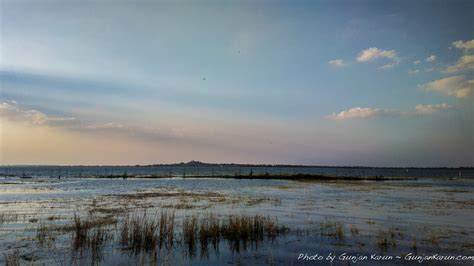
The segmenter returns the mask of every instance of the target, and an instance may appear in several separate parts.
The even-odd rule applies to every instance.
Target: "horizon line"
[[[470,169],[474,168],[474,166],[378,166],[356,165],[321,165],[299,164],[290,164],[278,163],[274,164],[268,163],[245,163],[223,162],[204,162],[193,160],[186,162],[163,163],[145,164],[73,164],[0,164],[0,167],[147,167],[160,166],[183,165],[197,164],[208,165],[230,165],[243,166],[266,167],[306,167],[329,168],[394,168],[417,169]]]

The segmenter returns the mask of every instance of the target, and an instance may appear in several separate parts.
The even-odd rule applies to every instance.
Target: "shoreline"
[[[284,174],[280,175],[266,174],[260,174],[256,175],[190,175],[188,176],[184,175],[180,176],[176,175],[103,175],[75,176],[53,177],[48,177],[52,179],[82,178],[87,179],[87,178],[108,179],[163,179],[167,178],[194,179],[248,179],[281,180],[308,181],[317,180],[331,181],[334,180],[361,181],[389,181],[412,180],[418,180],[418,177],[400,177],[392,176],[394,177],[376,176],[336,176],[313,174],[296,174],[288,175]],[[36,178],[36,176],[1,175],[1,177],[15,177],[21,179],[29,179]]]

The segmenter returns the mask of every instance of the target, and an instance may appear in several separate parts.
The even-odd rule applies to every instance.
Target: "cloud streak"
[[[421,89],[425,91],[432,91],[441,93],[459,98],[467,97],[471,92],[474,88],[474,80],[468,80],[463,76],[452,76],[446,78],[440,79],[424,84],[417,86]]]
[[[356,60],[361,63],[369,62],[374,61],[377,59],[386,59],[390,61],[391,62],[386,64],[379,67],[382,69],[387,69],[391,68],[396,65],[400,63],[400,59],[398,55],[395,50],[386,50],[380,49],[376,47],[371,47],[360,52]]]
[[[444,72],[449,73],[462,72],[473,71],[474,69],[474,55],[462,55],[455,64],[448,66],[444,71]]]
[[[431,55],[424,60],[427,62],[433,62],[438,58],[434,55]]]
[[[150,126],[142,126],[126,125],[115,122],[92,121],[76,118],[53,116],[37,110],[23,107],[15,101],[6,102],[0,103],[0,119],[13,122],[31,129],[61,129],[69,132],[82,133],[91,133],[95,136],[107,137],[118,136],[132,138],[136,140],[154,143],[182,144],[187,145],[205,147],[215,147],[214,139],[208,139],[204,135],[192,130],[187,130],[184,128],[166,128]]]
[[[330,120],[339,121],[353,119],[363,119],[378,116],[384,115],[392,113],[392,111],[385,109],[374,108],[366,107],[356,107],[346,110],[342,111],[338,113],[333,113],[325,117]]]
[[[77,121],[75,118],[69,117],[55,117],[49,116],[42,112],[33,109],[29,110],[21,109],[15,101],[9,102],[4,102],[0,104],[0,117],[3,117],[9,120],[25,122],[34,125],[68,125]]]
[[[474,49],[474,40],[470,40],[466,41],[458,40],[459,41],[454,41],[452,44],[455,48],[462,49],[462,50],[467,51],[473,49]]]
[[[340,68],[347,66],[347,62],[346,62],[342,59],[333,59],[335,60],[331,60],[328,62],[331,66],[335,67]]]
[[[432,105],[430,104],[426,105],[420,104],[415,106],[415,112],[418,114],[431,114],[440,111],[446,110],[452,108],[452,106],[445,103],[441,103],[443,104],[436,104]]]
[[[400,116],[398,117],[413,115],[427,115],[435,113],[441,111],[447,110],[452,108],[452,106],[445,103],[440,104],[426,104],[428,105],[420,104],[416,105],[414,110],[406,111],[399,110],[393,109],[388,109],[365,107],[356,107],[345,110],[338,113],[333,113],[325,117],[327,119],[335,121],[340,121],[358,119],[365,119],[377,117],[388,116]]]

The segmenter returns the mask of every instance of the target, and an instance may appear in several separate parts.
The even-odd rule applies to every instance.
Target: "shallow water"
[[[117,218],[119,223],[106,226],[113,239],[104,245],[102,257],[95,261],[105,265],[123,265],[155,262],[174,264],[224,264],[231,263],[256,264],[294,264],[303,263],[314,264],[314,261],[298,261],[298,254],[321,254],[326,256],[330,253],[339,255],[343,253],[369,255],[374,253],[404,257],[406,253],[427,254],[455,254],[474,255],[474,180],[466,178],[451,179],[445,178],[426,178],[415,180],[387,181],[320,181],[302,182],[287,180],[172,178],[153,179],[55,178],[39,177],[24,179],[13,177],[0,178],[0,248],[6,255],[19,251],[22,263],[43,264],[91,264],[91,253],[86,250],[79,254],[74,253],[71,246],[71,232],[51,229],[72,224],[75,212],[82,217]],[[194,254],[179,241],[181,232],[177,229],[176,244],[172,250],[131,254],[122,248],[117,242],[117,232],[121,219],[129,213],[142,213],[154,214],[164,209],[176,212],[178,228],[184,216],[214,214],[223,219],[228,215],[249,215],[260,214],[271,218],[290,229],[287,233],[256,243],[249,243],[246,250],[241,247],[238,251],[222,240],[217,251],[212,248],[204,251],[198,247]],[[54,239],[49,239],[46,244],[38,244],[37,228],[46,225]],[[390,244],[380,244],[380,236],[390,235]],[[454,263],[472,265],[472,261],[455,261]],[[393,259],[391,263],[408,263],[402,259]],[[340,225],[342,233],[333,231]],[[366,261],[378,265],[381,261]]]
[[[197,176],[223,176],[246,175],[252,174],[257,175],[268,174],[273,175],[310,174],[334,176],[355,176],[372,177],[376,176],[395,177],[434,178],[438,177],[447,178],[455,178],[459,177],[470,178],[474,178],[474,168],[389,168],[367,167],[331,167],[309,166],[252,166],[230,165],[207,165],[195,166],[187,164],[180,165],[137,166],[0,166],[0,176],[62,177],[89,177],[118,176],[139,176],[143,177],[150,176],[184,177]]]

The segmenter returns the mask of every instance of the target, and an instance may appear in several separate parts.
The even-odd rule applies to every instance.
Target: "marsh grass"
[[[417,243],[416,238],[413,238],[410,244],[410,247],[413,252],[417,253]]]
[[[337,240],[342,241],[345,239],[345,227],[343,223],[341,222],[326,222],[320,224],[321,236],[326,236],[333,237]]]
[[[20,217],[21,216],[17,213],[12,212],[9,212],[5,213],[0,213],[0,224],[9,223],[16,223],[19,221]]]
[[[90,234],[88,234],[86,244],[89,249],[90,249],[91,253],[92,260],[92,264],[95,264],[101,260],[103,256],[103,251],[106,244],[111,238],[111,234],[110,236],[107,231],[104,227],[100,226],[101,227],[94,228]]]
[[[103,257],[103,252],[104,248],[108,241],[112,240],[112,235],[108,233],[106,226],[111,220],[95,219],[89,216],[84,219],[74,213],[73,224],[71,228],[72,232],[71,239],[71,244],[74,254],[73,258],[77,252],[82,255],[85,250],[90,252],[91,265],[99,264]]]
[[[162,210],[160,215],[159,224],[159,246],[160,250],[163,246],[165,246],[169,249],[173,247],[174,241],[175,219],[175,213]]]
[[[73,220],[74,222],[73,227],[72,240],[72,244],[73,248],[75,250],[81,249],[86,246],[88,231],[91,227],[91,223],[90,219],[82,220],[75,212]]]
[[[359,234],[359,228],[357,226],[353,225],[351,225],[350,228],[351,234],[353,238],[354,236],[354,238],[358,236]]]
[[[376,236],[376,244],[379,249],[383,251],[386,251],[388,248],[388,241],[387,234],[385,232],[381,231],[379,231]]]
[[[150,251],[155,250],[159,242],[159,239],[157,234],[156,234],[159,224],[156,220],[156,217],[149,218],[146,212],[141,215],[137,214],[130,216],[125,217],[122,223],[122,226],[120,230],[120,243],[124,248],[133,251],[136,255],[142,251]]]
[[[379,230],[376,236],[376,245],[380,250],[385,251],[391,246],[391,247],[396,248],[398,243],[397,241],[397,237],[402,238],[402,234],[397,234],[396,229],[391,228],[387,231]]]
[[[266,239],[272,240],[279,235],[287,232],[288,228],[278,225],[278,223],[270,218],[259,215],[250,216],[244,215],[230,215],[223,220],[219,220],[218,216],[214,214],[209,214],[199,219],[196,215],[185,217],[183,221],[183,241],[187,248],[190,255],[195,254],[198,241],[201,248],[201,254],[206,254],[208,251],[208,246],[211,245],[217,253],[219,244],[222,239],[227,241],[232,251],[240,252],[241,248],[245,250],[249,244],[256,246],[262,241]]]
[[[5,265],[6,266],[20,266],[20,255],[18,250],[16,250],[16,251],[10,254],[4,253]]]
[[[39,246],[43,246],[47,239],[48,234],[48,230],[46,226],[43,222],[39,222],[36,231],[36,241]]]
[[[183,240],[185,244],[190,255],[190,256],[194,256],[196,251],[196,244],[198,228],[198,219],[196,215],[191,215],[193,216],[186,216],[183,221],[183,226],[182,230],[183,234]]]

